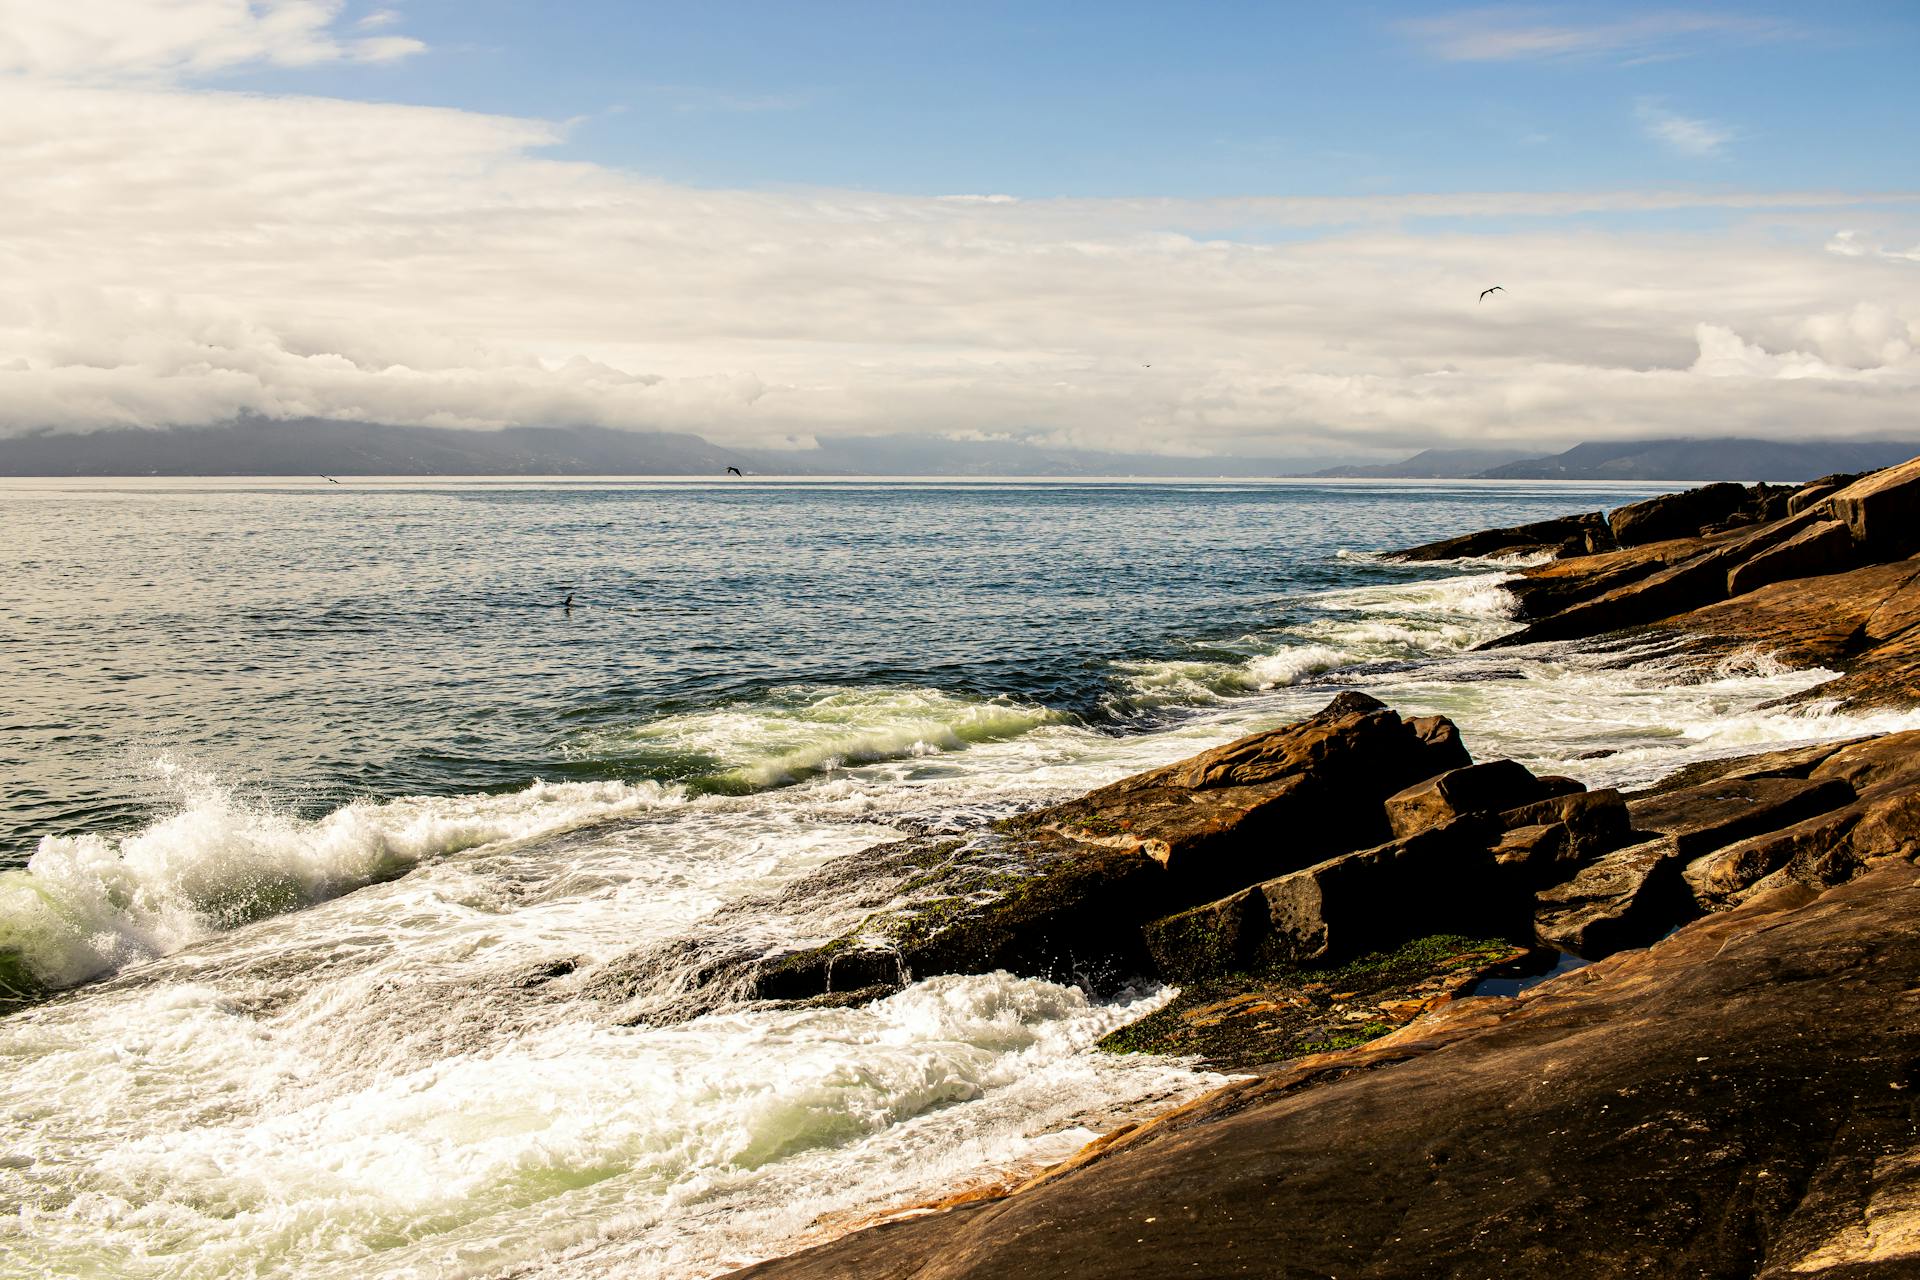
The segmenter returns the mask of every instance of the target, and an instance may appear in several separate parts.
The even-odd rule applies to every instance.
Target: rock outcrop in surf
[[[829,999],[833,957],[874,956],[860,972],[899,980],[983,964],[1104,983],[1145,975],[1183,984],[1173,1005],[1108,1039],[1110,1049],[1178,1051],[1257,1074],[1159,1121],[1106,1139],[1012,1194],[878,1227],[742,1273],[774,1279],[1213,1274],[1615,1276],[1890,1276],[1920,1270],[1920,872],[1920,732],[1886,734],[1706,762],[1629,793],[1534,774],[1513,760],[1475,761],[1445,718],[1410,719],[1351,691],[1312,717],[1003,823],[830,944],[753,962],[737,990],[766,997]],[[1622,630],[1680,638],[1707,657],[1741,647],[1842,672],[1815,696],[1911,706],[1920,685],[1919,459],[1881,472],[1787,487],[1717,485],[1620,509],[1409,549],[1410,560],[1552,551],[1513,584],[1525,628],[1500,644],[1588,639]],[[1491,977],[1573,969],[1511,998],[1475,998]]]

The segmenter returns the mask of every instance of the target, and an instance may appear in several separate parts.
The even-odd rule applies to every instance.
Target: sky
[[[505,0],[0,0],[0,433],[318,417],[466,427],[567,424],[694,431],[727,445],[804,450],[820,437],[900,433],[1186,455],[1395,457],[1428,446],[1541,448],[1665,434],[1920,440],[1920,5],[1803,6],[745,3],[509,3]]]

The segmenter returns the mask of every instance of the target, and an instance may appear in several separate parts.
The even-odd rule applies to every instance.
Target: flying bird
[[[742,472],[737,467],[729,466],[726,469],[727,474],[738,476],[742,476]]]
[[[341,482],[329,476],[322,475],[321,478],[328,481],[329,483],[340,484]]]
[[[1494,286],[1481,291],[1477,300],[1483,302],[1486,296],[1491,293],[1497,291],[1504,291],[1503,287],[1499,286]]]

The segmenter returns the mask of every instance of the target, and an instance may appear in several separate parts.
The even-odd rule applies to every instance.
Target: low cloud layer
[[[1909,255],[1867,246],[1914,244],[1914,199],[1829,193],[1602,193],[1197,201],[930,198],[841,191],[713,192],[548,158],[560,126],[456,111],[0,75],[0,273],[0,431],[210,423],[242,413],[463,426],[565,423],[692,430],[728,444],[778,446],[829,434],[1036,432],[1055,444],[1185,454],[1398,451],[1442,443],[1545,445],[1622,434],[1916,435],[1920,270]],[[334,5],[279,5],[334,21],[285,35],[345,49]],[[1710,230],[1666,229],[1676,211]]]
[[[112,76],[173,77],[197,75],[251,64],[302,66],[335,61],[387,62],[423,51],[422,42],[397,34],[366,34],[393,25],[400,16],[391,10],[369,14],[352,34],[341,34],[341,0],[67,0],[0,0],[0,72],[52,77],[97,79]]]

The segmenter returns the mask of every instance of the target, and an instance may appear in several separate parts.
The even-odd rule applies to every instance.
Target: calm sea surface
[[[861,1009],[799,1010],[740,1005],[690,1019],[648,1016],[685,987],[703,940],[768,952],[838,937],[865,916],[858,903],[780,896],[807,873],[908,830],[976,825],[1312,712],[1342,688],[1362,687],[1407,712],[1452,715],[1472,750],[1604,784],[1642,782],[1694,758],[1920,723],[1766,704],[1820,680],[1751,652],[1704,671],[1655,644],[1473,651],[1512,626],[1504,563],[1393,566],[1378,551],[1482,527],[1619,505],[1648,487],[1351,482],[181,481],[0,481],[0,1276],[174,1277],[703,1277],[828,1236],[864,1216],[1065,1157],[1088,1139],[1218,1084],[1187,1062],[1096,1053],[1096,1039],[1168,997],[1149,985],[1109,998],[1004,973],[927,979]]]

